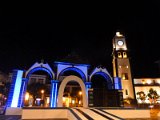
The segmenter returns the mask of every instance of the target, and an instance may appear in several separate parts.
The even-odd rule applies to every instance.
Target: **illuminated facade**
[[[70,86],[68,91],[75,91],[73,89],[76,85],[68,84],[73,82],[77,84],[81,91],[82,92],[81,97],[81,102],[79,99],[78,103],[81,103],[83,107],[93,106],[97,107],[98,106],[123,106],[123,98],[129,97],[134,98],[133,85],[132,80],[129,60],[127,52],[127,47],[125,38],[122,34],[117,33],[113,40],[113,79],[105,67],[98,67],[94,68],[90,73],[90,64],[84,64],[73,62],[54,62],[54,68],[51,68],[49,64],[44,62],[39,63],[37,62],[26,71],[22,70],[13,70],[12,81],[10,92],[8,98],[8,102],[7,107],[18,107],[20,108],[24,106],[25,95],[27,92],[27,85],[31,84],[36,81],[34,77],[38,77],[34,75],[35,72],[40,71],[46,72],[50,78],[50,95],[47,100],[51,107],[62,107],[64,106],[63,102],[68,100],[74,104],[78,99],[73,100],[69,99],[69,93],[68,98],[64,96],[66,87]],[[41,78],[41,83],[45,84],[45,78],[42,74]],[[36,99],[40,100],[45,96]],[[26,99],[30,98],[27,95]],[[79,58],[76,60],[75,61],[79,61]],[[69,103],[66,103],[68,107]],[[73,58],[70,59],[73,60]]]
[[[17,107],[21,108],[25,104],[24,101],[29,99],[29,96],[27,92],[26,94],[27,86],[27,85],[32,83],[32,80],[34,76],[34,72],[39,71],[45,71],[50,77],[50,87],[51,85],[50,95],[49,99],[50,107],[63,107],[64,97],[65,99],[64,94],[65,88],[69,82],[74,82],[78,84],[81,90],[81,100],[83,101],[78,101],[80,104],[83,103],[82,105],[83,107],[94,106],[120,106],[120,95],[118,91],[121,85],[122,84],[118,82],[114,82],[111,76],[108,72],[106,68],[97,67],[90,73],[88,73],[90,66],[89,64],[78,64],[66,62],[54,62],[54,67],[55,65],[57,72],[53,71],[49,64],[45,63],[37,63],[37,62],[26,71],[20,70],[14,70],[13,73],[12,78],[12,82],[9,96],[8,97],[8,102],[7,106],[10,107]],[[74,104],[76,101],[76,99],[70,101]],[[98,98],[97,95],[102,95]],[[99,84],[99,86],[96,85]],[[102,104],[97,104],[100,103]]]
[[[134,95],[134,90],[133,85],[131,72],[130,63],[128,55],[128,51],[125,37],[121,34],[118,31],[113,39],[113,62],[112,60],[113,68],[113,77],[117,77],[121,79],[122,86],[123,98],[127,98],[129,97],[134,99],[135,98]]]
[[[123,106],[123,99],[131,98],[134,99],[136,98],[138,101],[138,103],[142,103],[138,99],[137,93],[142,91],[146,94],[148,94],[149,89],[152,88],[157,91],[158,95],[160,95],[160,87],[159,89],[160,82],[160,78],[144,78],[132,79],[130,63],[128,55],[128,51],[125,37],[121,33],[117,32],[113,39],[113,54],[112,52],[113,60],[112,62],[113,66],[113,78],[109,73],[106,68],[102,67],[95,67],[91,72],[91,66],[88,64],[82,64],[71,62],[54,62],[54,68],[51,68],[49,64],[44,62],[39,63],[37,62],[26,71],[24,70],[13,70],[12,76],[10,75],[12,83],[10,88],[10,92],[8,98],[7,107],[20,108],[24,106],[25,102],[24,100],[28,100],[30,97],[26,87],[34,82],[39,82],[46,85],[46,79],[47,79],[45,75],[35,75],[34,73],[38,71],[42,71],[47,73],[50,78],[49,81],[50,85],[50,95],[46,97],[47,102],[49,107],[77,107],[77,103],[84,107],[88,107],[92,106],[97,107],[118,107]],[[81,94],[79,98],[75,97],[75,98],[70,96],[70,92],[75,90],[75,88],[79,90]],[[44,98],[43,90],[41,98],[37,98],[37,103]],[[145,104],[150,102],[146,97]],[[77,86],[78,83],[78,88]],[[67,93],[66,91],[67,88]]]
[[[149,91],[151,88],[156,91],[159,96],[160,94],[160,78],[134,78],[135,93],[137,101],[139,102],[137,103],[151,103],[151,102],[148,97],[147,94],[148,96]],[[145,98],[143,102],[141,99],[138,98],[140,97],[137,93],[139,92],[143,92],[145,96]],[[155,103],[160,103],[160,99],[156,99]]]

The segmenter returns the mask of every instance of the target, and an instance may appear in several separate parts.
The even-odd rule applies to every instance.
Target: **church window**
[[[126,88],[125,93],[127,96],[128,94],[128,90]]]

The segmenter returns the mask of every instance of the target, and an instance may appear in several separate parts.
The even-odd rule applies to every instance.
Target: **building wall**
[[[45,75],[40,75],[32,74],[29,78],[28,84],[37,83],[45,84],[47,79],[47,76]]]
[[[125,98],[129,97],[134,98],[133,85],[132,81],[131,70],[129,60],[128,58],[120,59],[118,57],[117,61],[118,75],[118,77],[122,78],[121,82],[122,81],[123,96]]]
[[[142,91],[147,95],[148,94],[150,89],[152,88],[153,90],[157,91],[157,94],[160,95],[160,78],[135,78],[134,81],[135,91],[136,99],[138,99],[137,91],[138,92]],[[147,99],[149,98],[146,98],[145,103],[149,103],[151,102]],[[140,99],[138,102],[141,103]],[[157,100],[157,102],[160,102],[160,101]]]
[[[28,84],[35,83],[41,82],[39,83],[45,84],[47,79],[47,76],[45,75],[31,74],[30,78],[29,76]],[[9,77],[8,77],[7,81],[11,83],[12,79],[12,73],[9,73]]]

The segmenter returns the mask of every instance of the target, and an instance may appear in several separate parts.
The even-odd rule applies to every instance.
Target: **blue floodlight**
[[[78,68],[74,67],[67,67],[67,68],[61,71],[59,75],[60,76],[62,76],[64,72],[69,71],[74,71],[78,73],[79,75],[80,73],[81,78],[85,81],[86,81],[86,77],[83,71]],[[59,78],[58,77],[58,79],[59,79]]]
[[[11,105],[11,107],[17,107],[18,106],[18,102],[20,91],[22,81],[23,71],[22,70],[18,70],[16,80],[14,89],[13,93],[13,97]]]

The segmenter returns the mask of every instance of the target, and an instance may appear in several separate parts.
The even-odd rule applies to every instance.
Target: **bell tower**
[[[130,97],[134,99],[134,96],[133,85],[131,73],[130,62],[128,56],[128,51],[125,37],[121,34],[119,33],[121,32],[116,32],[116,34],[113,39],[113,54],[112,52],[113,58],[113,62],[112,60],[113,66],[113,76],[116,77],[122,78],[121,79],[121,80],[123,96],[124,99],[128,97]]]

